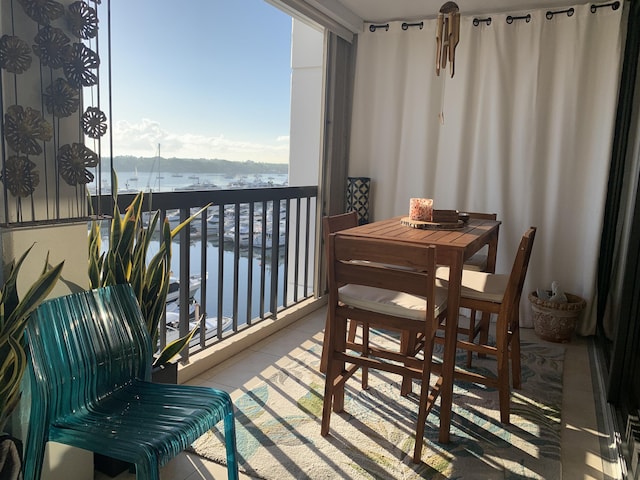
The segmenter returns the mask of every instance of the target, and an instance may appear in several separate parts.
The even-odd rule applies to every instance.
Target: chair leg
[[[435,401],[435,397],[433,400],[429,400],[430,380],[434,340],[434,334],[432,334],[429,339],[424,338],[424,358],[425,358],[421,380],[421,384],[419,408],[416,429],[416,433],[413,458],[413,463],[419,464],[421,461],[421,456],[424,440],[424,433],[427,416],[432,406],[428,403]]]
[[[24,470],[23,474],[25,480],[37,480],[41,478],[47,439],[47,433],[45,433],[45,425],[47,422],[45,414],[45,406],[41,404],[39,405],[32,405],[29,423],[29,428],[23,456],[30,461],[24,461]]]
[[[230,409],[224,418],[225,441],[227,464],[227,472],[228,480],[239,480],[239,474],[237,456],[237,449],[235,425],[235,416],[233,412],[233,407],[229,398],[230,405]]]
[[[402,330],[400,338],[400,353],[405,356],[415,356],[417,340],[417,332],[403,331]],[[412,391],[412,378],[408,376],[404,376],[402,380],[400,392],[402,396],[408,396]]]
[[[328,339],[331,334],[329,318],[328,311],[325,323],[324,335],[322,349],[321,360],[319,369],[321,373],[326,374],[327,370],[327,358],[328,354],[326,346],[328,343]],[[349,323],[349,341],[352,342],[355,340],[357,326],[357,322],[351,321]]]
[[[320,366],[319,368],[321,373],[326,374],[327,370],[328,356],[328,349],[327,347],[331,332],[330,331],[330,327],[329,314],[327,309],[324,333]]]
[[[327,372],[325,378],[325,386],[321,427],[321,436],[327,436],[329,432],[331,411],[340,412],[344,409],[344,381],[339,386],[335,386],[336,381],[345,367],[345,362],[335,360],[333,355],[335,351],[345,352],[346,348],[346,320],[340,319],[337,325],[331,327],[332,333],[326,345],[327,353]]]
[[[353,342],[355,341],[357,326],[358,326],[358,322],[351,320],[349,323],[348,342]],[[363,330],[365,327],[363,323],[363,325]]]
[[[490,324],[491,318],[491,313],[487,312],[482,312],[481,318],[480,322],[481,322],[480,326],[479,339],[480,344],[484,345],[488,345],[489,331]],[[478,358],[486,358],[486,354],[482,354],[478,353]]]
[[[511,335],[510,346],[511,364],[513,388],[516,389],[521,389],[521,362],[520,341],[520,337],[519,326],[515,325]]]
[[[150,452],[147,452],[147,457],[140,463],[136,463],[136,480],[160,480],[159,467],[159,461],[156,455]]]
[[[362,345],[361,356],[367,357],[369,353],[369,334],[370,332],[368,324],[362,322]],[[348,338],[348,342],[354,343],[357,331],[357,327],[360,323],[353,320],[349,320]],[[361,367],[362,371],[362,380],[361,384],[363,389],[368,389],[368,367]]]
[[[503,334],[499,324],[497,327],[497,337],[496,342],[497,352],[497,371],[499,398],[500,415],[502,424],[510,424],[510,385],[509,362],[509,354],[508,335],[505,331]]]
[[[367,357],[369,356],[369,336],[370,330],[368,324],[363,323],[362,326],[363,333],[362,334],[362,356]],[[368,389],[368,368],[362,365],[361,369],[362,381],[361,380],[362,389],[364,390]],[[351,321],[350,324],[350,329],[349,336],[351,335],[352,325],[355,325],[355,322]],[[353,329],[355,333],[355,328],[353,328]]]
[[[472,309],[470,312],[468,332],[468,341],[473,344],[476,336],[475,331],[475,326],[476,310]],[[473,353],[470,349],[467,353],[467,360],[466,365],[469,369],[472,365],[472,355]]]

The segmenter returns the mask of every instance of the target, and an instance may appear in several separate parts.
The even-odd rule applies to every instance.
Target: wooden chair
[[[95,452],[136,465],[136,478],[142,480],[159,480],[159,467],[165,463],[218,423],[223,420],[228,476],[230,480],[238,480],[238,470],[233,406],[228,392],[206,387],[150,383],[152,347],[142,315],[130,284],[123,284],[59,297],[42,303],[32,315],[25,332],[30,354],[31,410],[25,456],[25,480],[40,479],[46,442],[55,441]]]
[[[343,236],[339,234],[330,234],[328,243],[329,316],[330,334],[326,347],[328,361],[325,388],[321,433],[324,437],[329,433],[331,410],[340,413],[344,408],[345,382],[359,369],[377,369],[401,375],[404,378],[417,378],[421,380],[420,397],[413,462],[420,463],[426,417],[439,393],[441,378],[429,393],[433,346],[436,331],[446,314],[446,290],[435,286],[435,248],[431,246],[400,244],[394,241]],[[411,339],[423,337],[423,358],[417,358],[415,348],[406,341],[401,342],[401,347],[395,350],[369,345],[366,328],[361,343],[353,343],[347,339],[347,320],[361,322],[367,325],[404,332],[403,337]]]
[[[463,270],[493,273],[487,269],[489,265],[495,266],[496,259],[493,251],[493,258],[489,258],[490,253],[487,246],[486,246],[476,253],[463,264]],[[467,326],[459,327],[458,332],[468,336],[469,341],[473,341],[476,335],[476,310],[471,310],[469,316],[469,322]],[[468,212],[469,219],[491,220],[493,221],[497,220],[497,213]],[[483,317],[481,323],[488,323],[490,320],[490,314],[486,312],[482,312]],[[472,351],[467,352],[467,367],[471,367],[472,361]]]
[[[328,260],[329,254],[328,246],[329,240],[329,235],[338,231],[358,226],[358,219],[357,212],[354,211],[346,213],[323,217],[323,240],[325,248],[325,255]],[[327,359],[327,354],[326,347],[330,333],[329,313],[327,311],[327,316],[325,326],[322,353],[320,367],[321,373],[326,373]],[[353,323],[352,332],[354,338],[357,324],[356,323]]]
[[[476,253],[464,263],[463,268],[465,270],[479,271],[486,272],[488,264],[490,263],[488,247],[486,246]],[[497,213],[468,212],[469,218],[470,219],[490,220],[495,221],[497,220]],[[495,264],[495,257],[493,261]]]
[[[536,227],[530,227],[522,237],[510,275],[470,271],[463,271],[460,307],[487,313],[482,319],[481,323],[476,325],[471,340],[458,340],[457,347],[476,353],[495,356],[497,360],[497,377],[492,377],[470,372],[456,371],[456,377],[498,388],[499,392],[501,419],[502,423],[509,423],[510,409],[510,391],[509,358],[511,360],[513,388],[520,388],[521,384],[519,313],[520,300],[535,237]],[[488,344],[488,333],[490,321],[490,314],[497,314],[495,346]],[[437,273],[438,285],[446,287],[449,275],[448,267],[439,267]],[[475,337],[479,337],[479,342],[475,343]]]

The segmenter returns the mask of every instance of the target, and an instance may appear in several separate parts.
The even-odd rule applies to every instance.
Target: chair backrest
[[[520,300],[528,267],[537,228],[531,226],[524,234],[521,239],[511,271],[501,307],[499,316],[506,316],[509,320],[510,324],[519,321],[519,316],[517,313],[520,304]]]
[[[409,245],[389,240],[344,236],[332,233],[329,237],[329,301],[331,308],[337,304],[340,296],[339,288],[348,284],[350,288],[357,287],[370,287],[417,296],[424,298],[424,304],[418,306],[422,320],[433,321],[435,314],[435,247],[427,245]],[[372,299],[370,310],[379,313],[389,312],[392,316],[402,302],[396,303],[397,296],[382,293],[381,295],[366,296],[365,306],[359,305],[359,310],[367,310],[366,305]],[[365,312],[363,317],[358,312],[349,314],[349,318],[366,320],[375,323]],[[378,308],[375,304],[379,297],[382,305]],[[402,323],[396,323],[396,328],[403,329]],[[393,319],[388,325],[393,326]]]
[[[323,238],[326,247],[328,241],[328,237],[331,233],[358,226],[358,219],[357,212],[354,211],[346,213],[323,217]]]
[[[35,412],[41,425],[47,425],[54,419],[91,404],[95,400],[136,378],[149,380],[152,354],[151,343],[140,309],[132,289],[127,283],[68,295],[43,302],[32,315],[25,331],[31,357],[30,365],[32,376],[32,419]]]
[[[473,212],[466,212],[468,215],[470,219],[492,220],[497,220],[497,213],[493,213]]]
[[[329,252],[328,254],[329,242],[329,235],[336,232],[346,229],[358,226],[358,218],[356,210],[347,213],[332,215],[323,217],[322,228],[323,226],[323,235],[322,235],[324,246],[324,251],[325,261],[328,262]],[[324,284],[328,284],[328,281]]]

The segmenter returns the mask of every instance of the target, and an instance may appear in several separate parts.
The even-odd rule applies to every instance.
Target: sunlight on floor
[[[605,436],[598,430],[590,372],[584,365],[589,365],[587,340],[575,337],[566,347],[564,373],[562,431],[562,480],[607,480],[605,471],[600,453],[600,439]],[[274,367],[290,361],[296,350],[306,343],[321,343],[325,319],[325,309],[321,308],[277,334],[262,341],[221,365],[202,374],[188,383],[226,389],[234,399],[269,375]],[[225,467],[203,459],[192,454],[183,453],[161,470],[161,479],[169,480],[227,479]],[[522,329],[522,341],[540,341],[531,329]],[[134,479],[135,475],[125,473],[117,476],[117,480]],[[105,480],[110,477],[96,472],[96,480]],[[240,475],[244,480],[251,477]]]

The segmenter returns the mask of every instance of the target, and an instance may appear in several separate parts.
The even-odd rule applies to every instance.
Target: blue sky
[[[200,158],[287,163],[289,147],[291,17],[262,0],[111,0],[112,50],[112,79],[114,155],[155,156],[160,143],[162,157]],[[106,36],[100,39],[102,83],[107,75]],[[99,17],[103,35],[107,25],[106,4],[103,0]],[[106,86],[102,86],[102,98],[107,99]],[[108,106],[103,104],[101,109],[108,114]]]

